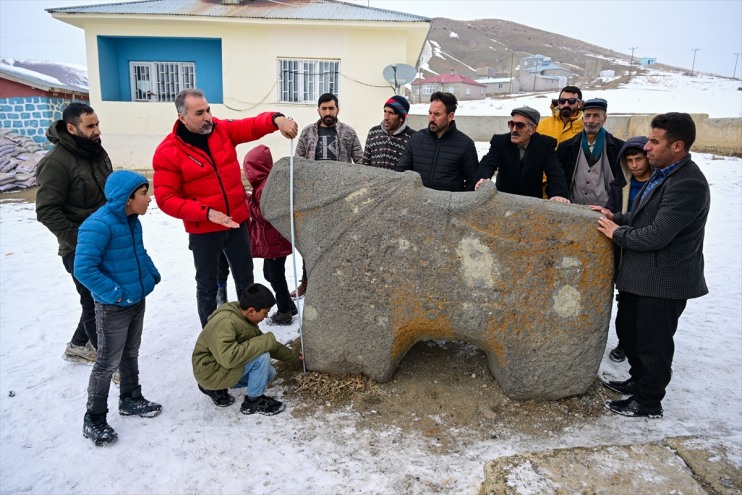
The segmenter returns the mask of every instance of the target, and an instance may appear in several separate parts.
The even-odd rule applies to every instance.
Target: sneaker
[[[624,350],[619,346],[617,346],[612,350],[610,351],[609,356],[610,359],[615,362],[623,362],[626,358]]]
[[[213,390],[205,390],[202,386],[198,385],[198,389],[203,393],[211,398],[214,404],[218,407],[226,407],[234,403],[236,399],[232,395],[228,393],[227,389]]]
[[[307,280],[301,280],[299,285],[298,288],[298,297],[302,297],[304,296],[307,289],[308,284]],[[297,294],[296,290],[295,290],[290,293],[290,297],[292,298],[296,298]]]
[[[216,301],[217,307],[218,307],[227,302],[227,290],[226,286],[222,287],[218,287],[217,292]]]
[[[78,362],[90,364],[95,363],[97,356],[96,351],[89,342],[85,345],[79,346],[70,342],[67,343],[65,351],[62,356],[64,360],[71,362]]]
[[[663,417],[663,409],[660,407],[653,408],[641,405],[632,397],[621,400],[609,400],[604,403],[606,408],[615,413],[630,417],[646,417],[652,419],[658,419]]]
[[[262,395],[255,399],[250,399],[246,396],[241,406],[240,412],[247,415],[257,413],[268,416],[276,415],[285,409],[285,405],[281,402],[265,395]]]
[[[116,386],[120,386],[120,374],[118,369],[116,369],[113,374],[112,377],[112,381]]]
[[[119,413],[124,416],[137,415],[144,418],[149,418],[154,417],[160,414],[162,410],[162,405],[149,401],[141,395],[141,386],[133,390],[130,397],[120,397],[119,402]]]
[[[90,438],[96,446],[104,446],[112,443],[116,441],[118,435],[108,424],[106,420],[106,414],[101,414],[97,415],[86,413],[84,417],[83,434],[84,438]]]
[[[637,382],[632,378],[624,381],[606,381],[602,382],[604,386],[611,390],[619,393],[623,395],[633,395],[637,390]]]
[[[290,325],[293,320],[292,311],[283,313],[277,312],[273,315],[269,317],[267,323],[270,325]]]

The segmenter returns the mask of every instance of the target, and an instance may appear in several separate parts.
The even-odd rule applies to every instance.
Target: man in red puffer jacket
[[[153,183],[156,202],[162,211],[176,218],[182,219],[189,236],[189,247],[193,254],[196,271],[197,303],[201,327],[205,326],[208,318],[216,308],[218,254],[224,251],[232,270],[238,295],[253,282],[253,269],[247,225],[248,213],[236,150],[236,145],[258,139],[278,129],[285,138],[293,139],[297,134],[297,123],[279,113],[265,112],[255,117],[236,120],[220,120],[212,117],[210,107],[203,92],[197,89],[185,89],[178,94],[175,101],[178,117],[172,131],[156,149],[153,159]]]

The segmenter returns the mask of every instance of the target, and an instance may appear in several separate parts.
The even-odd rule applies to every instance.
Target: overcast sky
[[[580,39],[587,42],[628,54],[636,46],[635,57],[656,57],[658,62],[690,69],[695,55],[695,70],[730,77],[735,69],[735,54],[742,53],[742,0],[625,0],[621,1],[605,0],[554,1],[520,0],[510,1],[488,0],[345,0],[354,3],[432,17],[444,17],[462,20],[494,18],[508,20],[544,30]],[[44,9],[67,6],[112,3],[107,1],[73,0],[0,0],[0,57],[44,59],[86,64],[83,31],[52,18]],[[738,56],[735,76],[742,76],[742,55]]]

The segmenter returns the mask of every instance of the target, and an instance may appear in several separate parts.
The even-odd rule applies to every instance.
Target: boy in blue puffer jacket
[[[121,377],[119,407],[119,414],[153,417],[161,412],[163,406],[146,400],[142,395],[139,380],[138,358],[145,308],[145,298],[160,280],[161,276],[143,246],[142,229],[138,216],[145,214],[151,199],[148,193],[149,184],[146,177],[123,169],[110,174],[105,186],[106,203],[80,225],[74,267],[75,277],[91,291],[95,304],[96,326],[98,340],[97,359],[90,376],[88,391],[87,411],[84,417],[83,435],[93,441],[96,446],[108,445],[117,439],[117,434],[106,422],[108,396],[112,374],[118,367]]]

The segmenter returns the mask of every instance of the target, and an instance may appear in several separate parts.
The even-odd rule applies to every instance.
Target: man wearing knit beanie
[[[383,168],[393,169],[400,157],[410,137],[415,131],[407,126],[406,121],[410,106],[407,100],[402,95],[394,95],[384,102],[382,123],[370,129],[367,137],[362,164]]]

